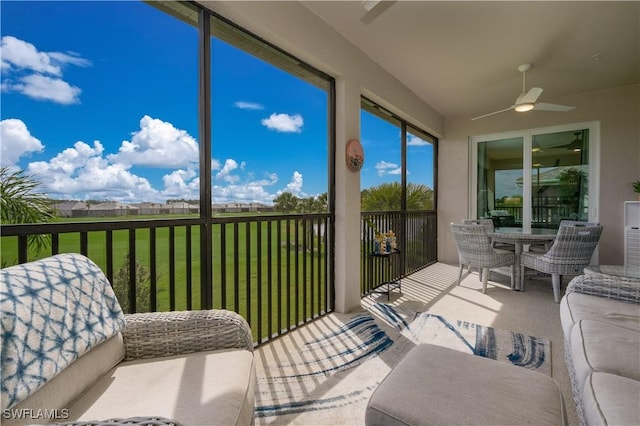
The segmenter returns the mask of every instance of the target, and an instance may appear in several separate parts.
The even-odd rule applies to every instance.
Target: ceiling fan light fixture
[[[520,112],[525,112],[530,111],[534,109],[534,103],[523,103],[515,106],[515,111]]]

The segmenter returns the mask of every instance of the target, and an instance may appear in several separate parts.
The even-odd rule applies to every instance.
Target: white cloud
[[[240,177],[236,175],[232,175],[231,173],[236,170],[239,166],[235,160],[231,159],[226,159],[223,167],[215,176],[216,179],[223,180],[230,183],[235,183],[239,181]]]
[[[18,119],[5,119],[0,122],[0,139],[2,142],[0,145],[0,166],[5,167],[12,167],[16,166],[20,158],[33,152],[41,152],[44,148],[40,140],[31,135],[27,127],[24,122]]]
[[[378,176],[389,175],[397,175],[401,173],[401,168],[397,164],[384,161],[379,161],[375,166]]]
[[[195,169],[186,169],[188,170],[178,169],[162,177],[165,188],[162,192],[164,198],[174,198],[195,199],[199,198],[199,177]]]
[[[284,114],[279,114],[273,113],[267,118],[261,120],[262,124],[271,130],[274,130],[280,132],[286,132],[301,133],[304,121],[301,115],[297,114],[293,115]]]
[[[118,154],[105,155],[105,151],[101,142],[95,141],[90,145],[82,141],[76,142],[72,147],[64,149],[48,161],[31,162],[26,169],[42,182],[48,195],[53,198],[74,199],[106,199],[125,202],[144,201],[163,201],[169,198],[198,198],[199,190],[199,179],[197,171],[198,150],[196,141],[184,131],[176,129],[173,125],[145,116],[141,121],[141,130],[135,133],[131,142],[123,143]],[[165,189],[159,190],[154,188],[148,179],[135,174],[130,169],[135,162],[153,165],[159,164],[168,167],[172,164],[184,164],[188,167],[175,170],[161,177]],[[156,158],[144,160],[145,155]],[[195,162],[191,161],[195,152]]]
[[[53,63],[51,56],[43,52],[39,52],[33,44],[24,41],[12,36],[4,36],[0,41],[2,69],[11,68],[26,69],[37,72],[60,76],[62,71],[59,66]]]
[[[88,67],[92,65],[91,61],[81,57],[79,53],[69,51],[67,52],[48,52],[49,57],[52,58],[54,63],[58,63],[64,65],[68,65],[66,64],[82,67]]]
[[[79,97],[81,93],[81,89],[68,83],[61,79],[56,77],[50,77],[37,74],[32,74],[20,78],[18,82],[7,82],[3,83],[3,90],[14,91],[21,93],[34,99],[54,102],[66,105],[79,103]]]
[[[429,142],[422,139],[414,135],[409,134],[407,140],[407,146],[425,146],[430,144]]]
[[[114,163],[120,163],[130,166],[136,165],[140,166],[164,168],[175,168],[188,167],[199,162],[198,142],[184,130],[176,129],[171,123],[145,116],[140,121],[140,131],[134,132],[131,141],[123,141],[117,154],[111,154],[107,158]]]
[[[139,160],[141,155],[160,156],[168,144],[184,141],[197,152],[197,143],[183,131],[175,129],[173,125],[145,116],[141,121],[141,130],[133,135],[131,142],[124,143],[117,154],[108,154],[100,140],[90,144],[80,141],[56,154],[48,161],[31,162],[25,169],[43,183],[43,191],[53,199],[92,199],[131,202],[147,201],[162,202],[170,198],[198,199],[200,190],[200,180],[197,162],[187,162],[186,167],[176,167],[161,177],[161,182],[154,187],[150,180],[133,172],[131,161],[120,160]],[[213,174],[218,184],[213,186],[213,201],[217,203],[238,202],[271,204],[278,193],[288,191],[302,197],[307,196],[303,191],[303,176],[298,171],[294,171],[290,181],[278,190],[275,186],[278,182],[278,175],[272,172],[266,173],[259,179],[254,179],[254,172],[246,170],[246,161],[227,159],[223,162],[212,157],[211,162]],[[12,154],[2,155],[4,159],[18,159],[23,153],[44,149],[40,141],[32,137],[23,122],[14,118],[2,121],[2,148]]]
[[[213,203],[244,202],[259,202],[265,204],[272,204],[275,196],[265,188],[275,185],[278,181],[277,174],[271,173],[266,175],[264,179],[252,181],[242,184],[233,184],[225,186],[217,185],[213,185]]]
[[[241,101],[236,101],[238,102],[235,102],[234,106],[240,109],[255,110],[263,110],[264,106],[258,103]]]
[[[307,196],[302,192],[303,182],[303,178],[302,174],[297,171],[294,171],[292,179],[287,186],[287,190],[295,195],[302,196]]]
[[[79,103],[79,97],[81,93],[81,89],[67,82],[62,79],[62,70],[64,66],[71,65],[84,67],[92,65],[90,61],[73,52],[41,52],[32,44],[12,36],[4,36],[0,41],[1,59],[0,66],[3,74],[2,91],[15,91],[38,100],[50,101],[62,104],[72,104]]]
[[[136,175],[128,171],[125,165],[110,163],[102,156],[104,149],[100,141],[95,141],[92,146],[78,140],[72,148],[67,148],[47,162],[42,161],[29,163],[28,171],[35,176],[40,178],[49,196],[53,198],[80,198],[107,199],[121,201],[153,200],[158,199],[158,192],[151,185],[147,179]]]

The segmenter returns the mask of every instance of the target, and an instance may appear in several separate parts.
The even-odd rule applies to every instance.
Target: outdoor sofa
[[[569,284],[560,306],[561,321],[565,340],[565,354],[575,400],[581,424],[592,425],[640,425],[640,279],[618,277],[609,275],[591,273],[575,277]]]
[[[3,425],[57,423],[67,424],[222,425],[248,425],[253,423],[256,382],[252,336],[247,322],[236,313],[224,310],[191,311],[124,315],[108,281],[98,266],[86,257],[78,254],[62,254],[0,270],[0,292],[2,312],[2,385],[1,401]]]

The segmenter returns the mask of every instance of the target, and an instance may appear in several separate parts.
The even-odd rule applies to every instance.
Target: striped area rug
[[[342,316],[334,314],[296,330],[256,351],[258,383],[256,403],[256,424],[270,425],[281,424],[316,425],[364,425],[364,412],[370,395],[388,373],[417,343],[430,343],[532,369],[550,375],[550,344],[548,340],[427,313],[402,311],[389,305],[377,303],[370,307],[369,311],[353,316]]]

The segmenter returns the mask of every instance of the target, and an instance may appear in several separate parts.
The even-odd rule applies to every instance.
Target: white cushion
[[[370,425],[487,425],[496,424],[509,425],[522,424],[559,425],[567,423],[562,396],[556,382],[547,375],[520,367],[430,344],[420,344],[412,349],[387,376],[370,397],[365,414],[365,424]]]
[[[585,421],[586,425],[640,425],[640,381],[634,380],[628,378],[606,373],[594,372],[587,377],[583,391],[583,398]]]
[[[76,360],[42,387],[13,408],[14,410],[28,409],[39,410],[37,409],[60,410],[66,407],[83,392],[124,358],[124,347],[122,337],[119,332],[117,335],[95,347]],[[23,424],[27,421],[32,424],[46,423],[48,419],[34,419],[2,418],[2,425],[14,425]],[[57,419],[61,422],[65,419]]]
[[[586,378],[594,371],[614,374],[640,381],[640,332],[611,324],[588,320],[581,320],[573,328],[571,334],[571,353],[576,375],[577,385],[579,389],[583,388]]]
[[[583,319],[595,320],[618,325],[638,331],[640,331],[640,305],[636,304],[622,302],[598,296],[589,295],[578,293],[568,293],[562,298],[560,306],[560,316],[564,334],[568,337],[574,324]]]
[[[195,353],[184,355],[123,362],[104,376],[78,400],[69,407],[70,419],[87,421],[118,418],[157,416],[176,420],[183,425],[248,425],[252,423],[254,411],[255,373],[253,353],[245,350],[224,350]]]

